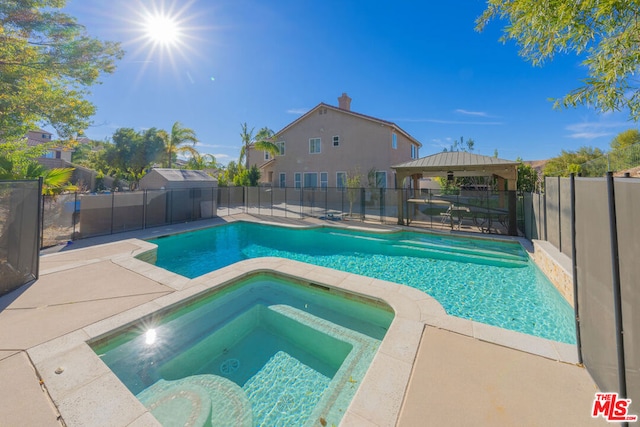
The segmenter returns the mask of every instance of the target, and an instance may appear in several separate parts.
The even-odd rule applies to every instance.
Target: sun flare
[[[181,34],[181,30],[175,18],[159,14],[147,16],[144,23],[144,30],[147,38],[151,40],[154,43],[165,45],[172,45],[179,42]]]

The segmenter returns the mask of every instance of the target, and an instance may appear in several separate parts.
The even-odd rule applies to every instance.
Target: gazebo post
[[[517,221],[517,198],[516,196],[517,182],[516,178],[507,180],[508,206],[508,234],[511,236],[518,236]]]

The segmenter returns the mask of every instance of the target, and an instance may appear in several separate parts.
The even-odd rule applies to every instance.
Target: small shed
[[[171,169],[165,168],[154,168],[141,179],[138,187],[143,190],[176,189],[207,188],[217,187],[217,180],[212,177],[203,171],[197,170]]]
[[[160,223],[168,222],[172,223],[216,216],[217,198],[217,189],[218,181],[203,171],[197,170],[191,170],[160,168],[154,168],[141,179],[139,185],[141,190],[146,190],[147,208],[148,215],[153,215],[153,221]]]

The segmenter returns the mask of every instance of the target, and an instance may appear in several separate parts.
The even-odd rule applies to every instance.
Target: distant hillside
[[[548,162],[550,160],[533,160],[531,161],[523,161],[523,163],[529,165],[538,172],[538,173],[540,177],[545,166]]]

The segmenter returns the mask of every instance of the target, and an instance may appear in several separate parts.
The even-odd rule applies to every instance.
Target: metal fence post
[[[43,177],[38,177],[38,211],[41,216],[37,221],[39,229],[37,232],[36,236],[40,235],[40,249],[43,245],[44,226],[44,196],[42,195],[43,183]],[[36,238],[34,243],[34,247],[35,267],[35,279],[39,279],[39,261],[40,261],[38,244]]]
[[[575,323],[576,331],[576,343],[578,355],[578,363],[582,365],[583,361],[581,343],[580,322],[579,302],[578,293],[578,281],[577,276],[578,274],[576,252],[576,212],[575,207],[576,203],[575,184],[575,174],[571,173],[570,177],[571,211],[571,236],[573,244],[572,247],[572,270],[573,282],[574,304]]]
[[[385,189],[381,187],[379,190],[380,190],[380,219],[381,223],[384,223],[385,205]]]
[[[111,195],[112,195],[111,214],[111,227],[110,234],[113,234],[114,216],[114,212],[115,196],[115,192],[112,192]]]
[[[617,232],[617,224],[613,172],[607,172],[607,184],[611,249],[613,297],[616,340],[618,369],[619,392],[621,399],[626,399],[627,395],[626,378],[626,368],[624,350],[624,339],[620,278],[619,252]]]
[[[147,194],[148,190],[144,189],[146,190],[143,190],[143,204],[142,223],[142,230],[146,229],[147,209],[147,200],[148,202]]]
[[[39,232],[40,236],[40,248],[44,247],[44,222],[45,196],[42,192],[42,184],[40,183],[38,188],[39,190],[38,197],[39,201],[40,217],[38,223],[40,228]],[[41,176],[38,181],[42,180]]]
[[[360,190],[361,196],[361,201],[360,205],[361,209],[361,220],[364,221],[365,219],[365,215],[366,203],[365,198],[366,200],[366,191],[364,187],[361,187],[361,192]]]
[[[557,189],[558,193],[557,197],[558,205],[558,249],[561,253],[562,251],[562,218],[561,211],[562,213],[561,204],[561,187],[560,189],[561,183],[561,178],[559,175],[557,178],[558,184]]]
[[[78,210],[78,193],[74,191],[74,207],[72,217],[73,231],[72,236],[72,240],[74,240],[76,235],[76,219]]]

